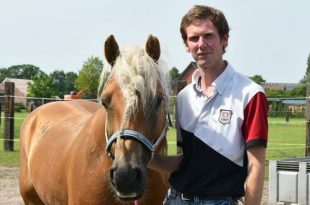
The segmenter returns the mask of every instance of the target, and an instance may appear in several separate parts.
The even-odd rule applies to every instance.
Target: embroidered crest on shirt
[[[220,109],[219,122],[223,124],[223,125],[228,124],[230,123],[232,115],[232,111],[230,110]]]

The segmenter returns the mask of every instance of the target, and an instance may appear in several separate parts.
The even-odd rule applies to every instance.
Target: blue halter
[[[118,138],[131,138],[141,143],[142,144],[153,154],[157,147],[165,136],[168,130],[168,123],[170,120],[167,113],[166,118],[166,124],[161,134],[157,139],[153,145],[145,136],[138,132],[134,130],[126,129],[121,130],[117,132],[115,132],[108,140],[107,130],[106,133],[105,132],[107,144],[106,145],[106,151],[110,159],[113,160],[115,158],[111,151],[111,147],[113,143],[117,141]]]

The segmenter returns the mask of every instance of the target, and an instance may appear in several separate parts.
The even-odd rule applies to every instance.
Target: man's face
[[[190,52],[197,64],[201,68],[211,68],[220,64],[222,61],[223,48],[227,47],[228,41],[228,36],[225,36],[221,39],[219,35],[218,30],[213,24],[210,20],[206,19],[207,20],[196,20],[186,28],[187,37],[185,45],[186,51]]]

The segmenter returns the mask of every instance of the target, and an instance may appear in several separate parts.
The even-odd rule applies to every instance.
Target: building
[[[28,84],[32,82],[31,80],[25,79],[7,78],[1,82],[0,86],[0,90],[1,94],[3,92],[4,94],[4,90],[5,82],[13,82],[15,85],[15,94],[16,98],[15,99],[15,103],[20,103],[24,105],[25,106],[27,106],[27,98],[26,100]]]
[[[197,68],[197,66],[195,62],[191,62],[180,75],[176,80],[176,81],[172,87],[173,91],[174,96],[175,95],[187,85],[191,83],[192,81],[192,75]]]
[[[288,91],[293,89],[299,86],[301,86],[301,84],[295,83],[277,83],[263,82],[259,84],[265,89],[263,90],[273,90],[284,91]]]

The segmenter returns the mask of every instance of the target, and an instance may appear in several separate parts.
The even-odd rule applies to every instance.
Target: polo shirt
[[[213,95],[209,97],[206,96],[199,85],[200,74],[198,70],[193,73],[192,80],[193,82],[180,91],[177,97],[176,110],[177,138],[177,143],[183,147],[183,159],[180,164],[178,170],[172,173],[169,180],[170,184],[178,191],[183,193],[210,196],[226,196],[239,197],[244,196],[244,184],[247,174],[247,161],[246,148],[257,145],[267,146],[267,141],[268,125],[267,121],[268,103],[263,88],[245,76],[235,71],[232,66],[228,63],[226,68],[216,80],[212,83],[213,91]]]

